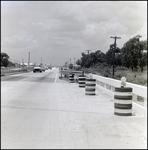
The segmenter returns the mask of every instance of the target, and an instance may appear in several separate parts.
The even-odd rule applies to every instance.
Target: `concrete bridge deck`
[[[96,89],[96,95],[85,95],[85,89],[78,87],[78,83],[70,83],[61,79],[57,79],[56,83],[50,83],[50,88],[50,92],[46,93],[50,98],[51,102],[47,102],[44,98],[40,102],[40,106],[39,106],[31,110],[31,106],[28,106],[27,111],[27,116],[31,116],[28,114],[34,114],[35,118],[26,119],[26,123],[21,123],[21,119],[24,120],[26,115],[26,110],[24,109],[15,111],[19,118],[20,112],[22,116],[18,119],[22,130],[18,130],[19,133],[14,133],[13,137],[16,142],[14,143],[10,138],[8,143],[3,136],[1,140],[3,144],[1,148],[17,148],[42,149],[46,148],[51,149],[51,148],[62,149],[147,149],[147,118],[136,114],[132,116],[120,116],[114,115],[114,102],[112,97],[103,91]],[[11,118],[11,113],[9,113],[10,122],[7,122],[7,126],[11,126],[11,123],[17,121]],[[33,119],[36,123],[28,124],[31,126],[27,126],[27,122]],[[3,107],[2,109],[2,113],[7,109]],[[22,132],[24,136],[20,137],[19,136]],[[43,116],[47,116],[47,118],[43,120]],[[23,133],[23,130],[24,130],[29,132]],[[12,126],[12,129],[16,128]]]
[[[66,83],[64,84],[59,84],[60,94],[59,93],[60,98],[60,102],[61,110],[63,110],[62,115],[61,121],[63,126],[62,133],[65,133],[65,138],[69,146],[66,147],[66,142],[64,148],[88,148],[92,149],[93,148],[102,149],[106,148],[107,149],[128,149],[147,148],[147,118],[139,115],[135,113],[131,116],[120,116],[114,115],[114,102],[113,97],[102,91],[96,88],[96,95],[85,95],[85,88],[78,87],[78,83]]]

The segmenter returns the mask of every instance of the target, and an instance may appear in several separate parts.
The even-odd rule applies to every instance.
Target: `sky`
[[[132,38],[138,34],[142,36],[139,40],[147,40],[147,1],[1,1],[1,51],[8,54],[12,62],[28,62],[29,52],[30,54],[30,62],[35,63],[39,63],[64,66],[65,62],[71,63],[75,62],[82,57],[82,52],[87,54],[87,50],[90,50],[90,53],[99,50],[105,54],[109,49],[110,45],[114,43],[114,38],[109,37],[121,37],[121,39],[117,39],[117,47],[122,48],[124,44],[131,38]]]

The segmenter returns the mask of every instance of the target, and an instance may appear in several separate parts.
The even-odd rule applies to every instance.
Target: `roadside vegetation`
[[[122,76],[126,77],[126,81],[129,82],[140,85],[147,86],[147,40],[143,41],[140,41],[140,35],[137,35],[126,42],[121,49],[119,48],[114,44],[110,45],[110,46],[109,50],[105,54],[99,50],[87,54],[83,53],[82,52],[82,57],[76,61],[76,64],[81,67],[76,68],[79,70],[83,70],[86,73],[92,73],[106,77],[112,78],[120,80]],[[69,64],[69,68],[72,68],[72,64]],[[114,67],[114,72],[113,69],[113,65]]]
[[[9,55],[3,52],[1,52],[1,67],[6,67],[15,66],[15,64],[10,61],[9,56]]]
[[[112,66],[108,66],[101,64],[96,64],[95,66],[88,68],[83,68],[82,71],[83,69],[85,73],[92,73],[98,75],[119,80],[121,80],[122,77],[126,77],[126,81],[132,83],[140,85],[147,86],[147,67],[144,67],[143,71],[142,73],[140,68],[136,68],[138,69],[136,71],[132,71],[132,69],[128,69],[127,67],[117,66],[115,69],[114,77],[112,74],[113,72]]]

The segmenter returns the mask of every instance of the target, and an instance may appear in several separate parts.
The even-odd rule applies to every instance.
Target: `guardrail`
[[[7,69],[1,69],[1,76],[4,76],[10,74],[23,72],[27,72],[28,71],[27,68],[21,69],[23,68],[10,69],[11,68]]]
[[[127,82],[126,83],[126,87],[131,87],[133,90],[132,95],[133,93],[133,105],[134,109],[138,110],[139,113],[145,116],[146,116],[147,108],[147,87],[135,84],[134,84]],[[93,74],[92,75],[92,76],[95,80],[96,78],[96,84],[97,88],[99,88],[104,91],[108,93],[109,95],[114,96],[115,88],[116,87],[121,87],[121,81],[105,77]],[[138,97],[141,97],[142,98],[144,102],[143,101],[143,106],[138,104],[139,103],[138,101]]]

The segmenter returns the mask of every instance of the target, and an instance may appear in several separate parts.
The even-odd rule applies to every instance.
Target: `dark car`
[[[34,67],[33,70],[34,74],[36,72],[42,72],[42,68],[40,67]]]

